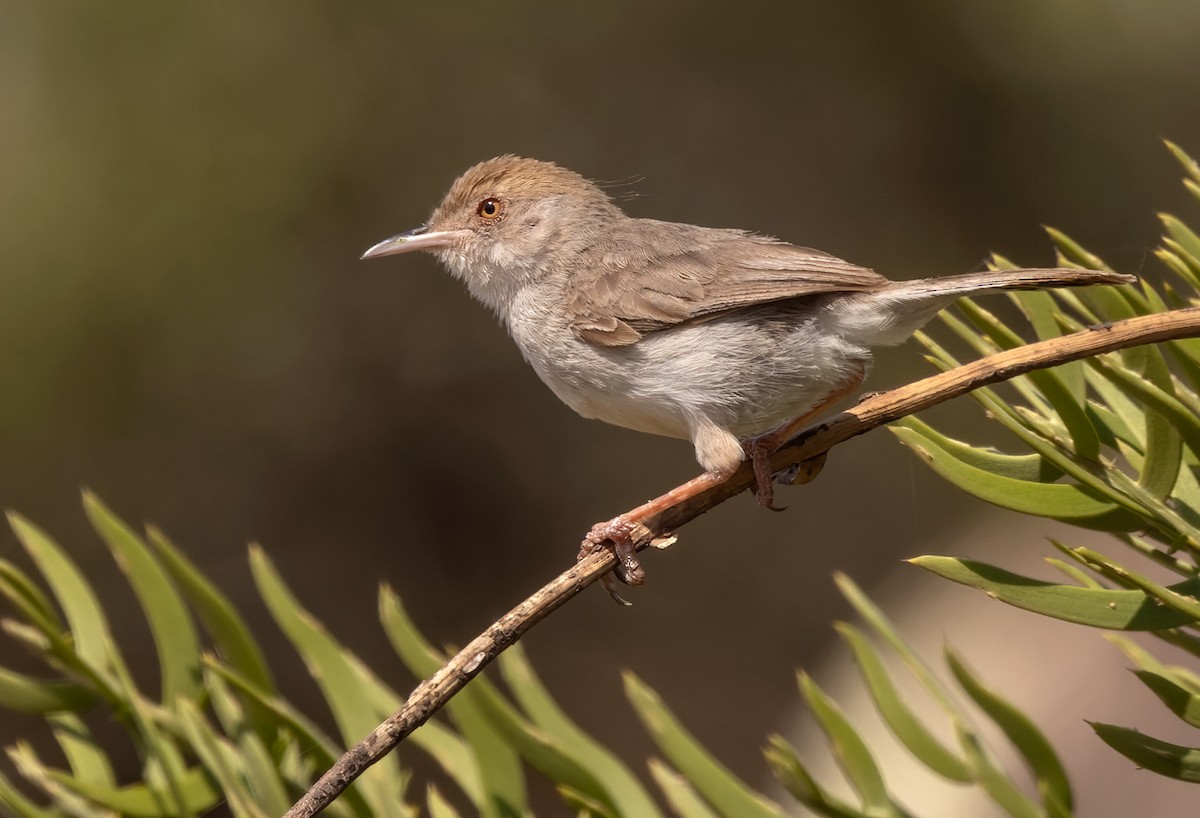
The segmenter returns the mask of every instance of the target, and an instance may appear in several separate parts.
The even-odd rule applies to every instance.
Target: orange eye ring
[[[484,220],[496,220],[502,215],[503,209],[503,204],[498,198],[490,197],[483,200],[479,205],[477,209],[477,215]]]

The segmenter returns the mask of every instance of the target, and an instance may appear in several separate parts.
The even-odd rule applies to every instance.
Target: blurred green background
[[[7,2],[0,13],[0,498],[68,544],[102,587],[134,658],[151,662],[137,607],[79,511],[78,486],[88,485],[127,518],[161,525],[242,604],[261,614],[245,565],[245,542],[260,540],[304,601],[344,639],[406,688],[375,622],[374,587],[392,582],[431,637],[460,644],[569,563],[586,528],[695,474],[691,446],[579,420],[538,382],[492,317],[427,257],[358,262],[366,246],[424,220],[455,176],[473,162],[507,152],[554,160],[592,178],[624,183],[613,190],[636,215],[756,230],[830,251],[898,278],[976,270],[993,249],[1029,265],[1053,261],[1040,224],[1060,226],[1122,270],[1150,273],[1158,209],[1195,217],[1161,137],[1200,153],[1200,5],[1191,0],[1053,0],[795,3],[263,2],[233,5],[150,1],[101,3]],[[765,514],[743,496],[686,528],[679,548],[647,559],[649,582],[626,611],[591,591],[540,627],[528,641],[534,660],[573,713],[636,762],[648,746],[620,697],[619,668],[636,668],[738,772],[756,778],[760,740],[795,700],[793,668],[820,655],[833,617],[847,614],[828,577],[841,567],[866,584],[955,532],[983,507],[942,486],[884,433],[840,447],[815,485],[781,492],[788,514]],[[925,370],[913,346],[883,354],[867,388],[895,385]],[[265,621],[258,622],[284,671],[301,669]],[[311,682],[297,677],[294,698],[312,704]],[[3,532],[0,555],[20,560],[13,536]],[[941,416],[975,412],[965,400]]]

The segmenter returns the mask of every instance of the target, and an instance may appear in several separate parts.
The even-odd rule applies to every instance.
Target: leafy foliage
[[[1003,507],[1113,534],[1144,566],[1088,548],[1053,543],[1070,561],[1049,560],[1068,580],[1064,583],[1046,582],[975,561],[923,556],[912,562],[943,577],[980,589],[1003,602],[1046,616],[1113,631],[1143,631],[1200,658],[1200,340],[1190,339],[1099,356],[1013,381],[1021,403],[1007,402],[995,389],[978,390],[973,397],[1021,442],[1027,453],[1004,453],[954,440],[913,417],[897,423],[892,430],[939,474],[975,496]],[[1089,325],[1200,303],[1200,236],[1174,215],[1159,214],[1166,233],[1155,253],[1173,278],[1159,289],[1149,284],[1086,292],[1022,293],[1012,299],[1040,338]],[[1135,665],[1137,677],[1175,714],[1192,726],[1200,726],[1200,676],[1190,669],[1165,666],[1124,637],[1111,637]],[[1100,738],[1140,767],[1180,780],[1200,781],[1200,749],[1175,746],[1128,728],[1093,724]],[[945,323],[975,350],[982,353],[1022,343],[1019,337],[992,315],[971,302],[963,302],[959,316],[945,315]],[[1107,268],[1107,264],[1060,232],[1051,230],[1061,263]],[[1167,143],[1187,172],[1186,186],[1200,201],[1200,167],[1177,146]],[[934,364],[948,369],[958,362],[926,335],[922,339]],[[1150,576],[1164,570],[1181,578],[1165,585]]]
[[[93,496],[84,494],[85,513],[118,562],[145,614],[157,653],[161,695],[153,699],[134,683],[93,589],[65,551],[32,523],[13,513],[9,524],[40,572],[40,581],[0,560],[0,590],[11,612],[2,622],[6,634],[44,660],[48,675],[34,678],[0,666],[0,708],[42,716],[62,755],[61,767],[42,760],[27,741],[7,748],[18,782],[0,772],[0,812],[18,816],[199,816],[223,802],[234,816],[279,816],[338,755],[399,706],[402,698],[301,607],[260,547],[250,548],[250,567],[260,595],[323,693],[339,735],[331,736],[282,697],[255,637],[223,594],[159,531],[134,532]],[[922,556],[913,563],[1029,611],[1111,631],[1144,631],[1200,657],[1197,557],[1200,553],[1200,341],[1179,341],[1080,362],[1015,381],[1020,406],[991,389],[975,396],[1027,449],[1014,455],[961,443],[912,418],[894,425],[895,434],[949,480],[997,505],[1112,533],[1141,557],[1181,577],[1168,586],[1094,549],[1057,546],[1072,562],[1050,561],[1069,581],[1055,584],[966,560]],[[656,694],[630,673],[625,693],[662,755],[647,764],[653,791],[619,757],[580,730],[546,692],[517,646],[498,662],[505,689],[478,677],[408,740],[440,768],[445,783],[428,782],[420,792],[394,754],[365,773],[328,810],[339,818],[427,814],[435,818],[529,816],[528,770],[549,780],[576,816],[702,818],[786,815],[791,809],[746,786],[694,739]],[[1015,818],[1070,816],[1074,798],[1063,765],[1036,725],[971,671],[952,649],[945,650],[949,682],[940,679],[848,577],[837,583],[865,623],[836,625],[854,656],[867,691],[886,726],[916,760],[943,779],[970,785]],[[768,765],[791,798],[822,816],[909,816],[891,792],[871,748],[824,690],[805,673],[798,685],[848,784],[853,802],[819,783],[787,740],[774,735],[764,751]],[[1200,284],[1200,239],[1177,218],[1161,217],[1167,234],[1156,254],[1179,281],[1173,286],[1013,296],[1038,337],[1191,303]],[[1110,637],[1131,661],[1150,693],[1187,724],[1200,727],[1200,674],[1164,663],[1119,633]],[[1095,724],[1097,736],[1138,765],[1181,780],[1200,781],[1200,750],[1166,743],[1128,728]],[[380,620],[395,650],[415,675],[427,676],[446,659],[420,635],[390,587],[380,589]],[[122,725],[141,759],[137,781],[122,783],[84,717],[98,710]],[[946,323],[979,353],[1016,345],[1021,338],[992,315],[969,303]],[[980,722],[991,724],[1016,751],[1036,785],[1034,794],[1014,782],[985,741]],[[937,706],[940,726],[920,717],[900,692],[898,665]],[[1063,263],[1104,264],[1064,235],[1051,230]],[[1188,188],[1200,198],[1200,170],[1179,148],[1169,146],[1189,172]],[[942,367],[955,365],[950,354],[926,337],[932,361]]]
[[[281,697],[257,641],[228,601],[161,532],[151,529],[143,538],[90,494],[83,501],[92,525],[111,550],[145,612],[157,649],[162,696],[154,701],[134,684],[92,589],[65,551],[34,525],[13,513],[11,527],[39,569],[48,591],[9,562],[0,562],[0,589],[16,616],[3,621],[5,631],[44,659],[50,675],[39,679],[0,668],[0,707],[44,716],[67,766],[52,766],[21,741],[7,751],[24,787],[0,774],[0,811],[19,816],[200,816],[222,802],[233,815],[254,818],[281,814],[336,757],[400,705],[401,698],[311,616],[292,595],[261,548],[250,548],[250,568],[268,609],[321,688],[339,734],[331,737]],[[419,794],[393,754],[367,772],[329,809],[342,818],[426,814],[440,818],[461,815],[464,808],[480,816],[528,816],[527,769],[547,778],[577,816],[717,816],[784,816],[786,809],[739,780],[694,739],[652,690],[630,673],[625,680],[627,696],[663,756],[648,763],[655,795],[621,759],[583,732],[550,697],[519,648],[513,646],[498,663],[508,693],[481,677],[452,699],[445,714],[415,731],[409,741],[437,763],[452,791],[430,784]],[[974,784],[1015,816],[1069,815],[1071,793],[1060,763],[1036,727],[979,681],[952,653],[946,657],[959,687],[1021,752],[1039,785],[1039,799],[1028,798],[998,767],[971,718],[850,580],[842,576],[840,587],[866,620],[866,631],[845,623],[838,627],[855,654],[872,697],[895,735],[928,768],[952,781]],[[804,674],[799,685],[859,801],[843,802],[819,786],[783,737],[770,738],[765,758],[788,792],[823,816],[908,816],[891,795],[870,750],[825,692]],[[429,675],[447,658],[425,641],[389,587],[380,590],[380,620],[396,651],[414,674]],[[958,742],[955,748],[942,743],[904,704],[870,635],[887,645],[940,705]],[[83,717],[100,708],[123,725],[142,762],[139,781],[121,784]]]

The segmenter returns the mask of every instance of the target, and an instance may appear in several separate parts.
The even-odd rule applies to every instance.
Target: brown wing
[[[762,304],[820,293],[877,290],[888,281],[870,269],[856,266],[826,253],[735,230],[724,230],[640,219],[623,220],[585,255],[579,291],[569,309],[580,317],[571,325],[579,338],[601,346],[621,346],[636,343],[644,334]]]

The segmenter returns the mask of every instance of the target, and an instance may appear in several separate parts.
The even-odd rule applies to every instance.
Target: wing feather
[[[873,291],[889,284],[881,275],[818,250],[792,245],[772,238],[735,230],[724,230],[639,219],[623,220],[585,253],[578,280],[580,287],[568,309],[579,318],[571,325],[580,338],[603,347],[634,344],[646,334],[764,304],[823,293]]]

